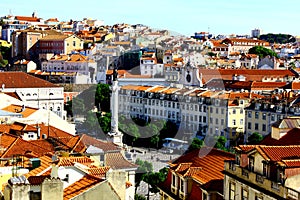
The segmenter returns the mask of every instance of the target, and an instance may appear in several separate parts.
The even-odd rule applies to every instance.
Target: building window
[[[260,196],[256,195],[255,198],[255,200],[262,200],[264,199]]]
[[[248,122],[248,129],[252,129],[251,124],[251,122]]]
[[[243,125],[243,119],[240,119],[240,125]]]
[[[73,45],[75,48],[76,44],[76,41],[73,41]]]
[[[232,122],[233,126],[236,126],[236,120],[234,118]]]
[[[224,119],[221,119],[221,125],[224,125]]]
[[[231,200],[235,200],[235,189],[236,187],[235,183],[230,183],[229,194],[229,199]]]
[[[259,127],[258,123],[255,123],[255,130],[256,130],[260,129],[257,127]]]
[[[271,117],[271,121],[275,121],[275,114],[272,114]]]
[[[263,176],[268,177],[268,165],[265,163],[263,163]]]
[[[266,131],[266,124],[262,124],[262,131]]]
[[[233,109],[233,114],[236,114],[236,109]]]
[[[248,200],[248,191],[247,190],[243,188],[242,191],[242,200]]]
[[[184,193],[184,180],[182,179],[180,179],[180,191]]]
[[[251,118],[252,116],[252,111],[248,111],[248,118]]]
[[[254,157],[249,157],[248,163],[249,162],[248,164],[249,170],[253,172],[254,170]]]
[[[265,120],[266,120],[266,113],[263,113],[262,115],[262,119]]]
[[[202,198],[202,200],[207,200],[208,198],[207,199],[207,194],[205,193],[203,193]]]
[[[172,186],[175,187],[176,187],[176,175],[174,174],[172,174]]]
[[[257,112],[255,112],[255,119],[259,119],[259,113]]]

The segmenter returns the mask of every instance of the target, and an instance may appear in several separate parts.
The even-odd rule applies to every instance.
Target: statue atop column
[[[119,88],[118,81],[118,77],[117,67],[114,67],[113,74],[113,82],[111,88],[112,91],[110,105],[111,103],[111,114],[112,112],[111,120],[111,129],[109,133],[108,134],[111,138],[114,143],[119,145],[121,146],[123,145],[122,141],[122,137],[123,135],[118,129],[118,105],[119,107],[118,92]]]

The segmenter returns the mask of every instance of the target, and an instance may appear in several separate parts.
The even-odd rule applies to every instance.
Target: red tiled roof
[[[174,164],[193,162],[192,163],[191,167],[199,167],[203,169],[198,173],[192,177],[199,181],[203,184],[215,179],[223,179],[224,176],[222,172],[224,168],[224,160],[232,160],[235,158],[234,154],[233,154],[212,148],[202,148],[199,150],[195,150],[188,153],[180,157],[171,163]]]
[[[105,166],[106,167],[101,167],[91,166],[88,170],[88,172],[89,174],[100,178],[104,178],[105,177],[107,172],[110,168],[111,167]]]
[[[79,180],[75,182],[66,188],[64,190],[64,200],[68,200],[73,198],[80,194],[81,194],[91,188],[95,186],[103,181],[103,179],[98,178],[94,176],[88,175],[86,175]]]
[[[282,162],[286,165],[284,166],[291,167],[300,167],[300,159],[293,159],[289,160],[282,160]]]
[[[205,83],[212,79],[232,80],[233,75],[243,75],[246,79],[246,81],[262,81],[265,77],[282,78],[287,76],[294,77],[295,75],[294,73],[289,70],[273,70],[253,69],[202,69],[198,71],[202,75],[204,83]]]
[[[40,19],[35,17],[20,16],[15,16],[15,19],[21,21],[36,22],[40,22]]]
[[[59,86],[44,80],[31,75],[27,74],[23,72],[0,72],[0,85],[5,84],[5,88],[34,88],[53,87],[59,87]]]
[[[110,166],[113,169],[129,169],[136,168],[139,166],[137,165],[132,163],[125,159],[121,152],[110,152],[105,154],[105,164],[106,166]]]
[[[31,176],[27,178],[31,186],[32,185],[41,185],[42,183],[46,178],[50,178],[50,176],[48,175],[46,176],[43,175],[39,176]]]
[[[285,145],[283,146],[292,145],[300,145],[300,129],[298,128],[294,128],[290,130],[287,133],[279,139],[278,140],[271,137],[271,134],[267,135],[260,143],[260,145],[269,145],[274,146]]]
[[[19,113],[20,114],[25,118],[29,116],[38,110],[37,108],[33,108],[26,106],[25,107],[25,108],[22,112],[22,107],[24,107],[20,105],[16,105],[12,104],[13,105],[10,105],[4,108],[2,108],[2,110],[15,113]]]
[[[29,152],[33,152],[34,153],[38,156],[41,156],[47,153],[52,152],[53,152],[53,148],[49,149],[49,148],[44,146],[40,146],[34,143],[35,142],[26,141],[20,138],[17,138],[6,151],[2,153],[1,157],[4,158],[8,158],[13,156],[14,155],[24,155]]]
[[[88,157],[84,156],[77,156],[79,157],[75,156],[77,157],[60,157],[59,160],[58,164],[56,165],[61,166],[74,166],[75,163],[79,163],[84,165],[89,166],[93,163],[94,163],[94,161]]]
[[[299,159],[300,157],[300,145],[281,146],[268,146],[258,145],[260,146],[256,146],[257,151],[267,160],[274,161],[281,161],[285,159]]]
[[[109,151],[113,151],[120,150],[120,148],[115,144],[111,142],[103,141],[100,140],[93,137],[89,136],[85,134],[84,134],[81,136],[81,140],[86,147],[87,145],[87,147],[91,145],[101,149],[105,152]]]
[[[9,133],[11,126],[7,124],[0,124],[0,133]]]
[[[287,82],[262,82],[254,81],[252,84],[251,88],[252,90],[255,89],[261,90],[265,89],[269,89],[272,90],[278,88],[280,88],[286,86]]]
[[[49,154],[47,155],[46,155],[39,157],[40,161],[40,166],[30,171],[28,172],[30,173],[25,174],[26,177],[35,176],[41,175],[40,174],[40,173],[47,169],[50,165],[50,164],[52,161],[52,160]]]

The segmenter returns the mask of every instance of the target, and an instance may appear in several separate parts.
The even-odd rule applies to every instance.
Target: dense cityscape
[[[158,29],[142,24],[120,23],[107,26],[103,20],[87,18],[79,20],[60,21],[56,18],[44,19],[34,11],[32,15],[22,16],[10,14],[0,17],[0,169],[1,199],[8,200],[68,200],[98,199],[109,200],[135,200],[152,199],[171,200],[175,199],[194,200],[246,199],[257,200],[300,199],[300,36],[288,34],[265,33],[259,28],[254,28],[247,34],[216,35],[206,30],[195,30],[194,35],[175,34],[167,29]]]

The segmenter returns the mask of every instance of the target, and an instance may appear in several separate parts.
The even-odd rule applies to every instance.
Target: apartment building
[[[196,87],[183,87],[151,86],[125,85],[121,87],[119,95],[120,95],[119,109],[120,115],[125,115],[127,118],[132,117],[136,117],[146,119],[155,119],[170,120],[176,123],[188,134],[185,139],[189,139],[197,134],[202,136],[209,135],[225,136],[228,140],[228,145],[240,137],[242,137],[245,130],[245,124],[246,122],[244,109],[249,103],[252,98],[259,98],[262,96],[246,92],[214,91],[206,90]]]
[[[271,128],[273,123],[286,117],[293,116],[300,116],[299,103],[299,96],[292,92],[284,92],[281,94],[276,94],[267,96],[261,99],[252,99],[250,105],[245,108],[246,115],[245,130],[245,134],[248,136],[255,132],[257,132],[265,136],[271,132]]]
[[[31,29],[26,29],[24,30],[18,30],[14,31],[11,35],[12,41],[12,57],[19,56],[21,56],[29,58],[31,54],[32,54],[38,49],[38,45],[37,44],[40,39],[48,35],[61,35],[63,34],[54,30],[46,30],[46,31]]]
[[[300,195],[299,177],[299,155],[300,145],[290,145],[273,146],[271,142],[269,145],[241,145],[236,147],[237,156],[235,161],[225,161],[224,180],[224,198],[232,200],[235,199],[245,199],[254,200],[263,199],[267,200],[290,199],[299,199]]]
[[[63,108],[64,104],[64,100],[63,87],[60,87],[52,83],[22,72],[0,72],[0,81],[2,84],[1,92],[9,92],[16,93],[17,97],[23,101],[26,106],[31,106],[35,108],[39,108],[53,111],[62,118],[65,118],[66,114]]]
[[[57,55],[53,56],[50,60],[45,61],[41,63],[42,67],[42,72],[46,72],[43,74],[47,75],[46,79],[52,82],[70,83],[79,84],[86,84],[97,83],[96,77],[97,73],[97,64],[94,60],[90,59],[86,56],[79,54],[73,54],[69,55]]]
[[[234,160],[234,155],[230,153],[215,149],[211,148],[202,148],[190,152],[181,156],[175,160],[170,163],[169,171],[167,177],[165,181],[159,185],[160,194],[162,200],[186,199],[191,200],[204,200],[209,199],[214,200],[223,199],[223,176],[222,171],[224,167],[224,160]]]
[[[73,34],[74,35],[49,35],[40,39],[39,42],[38,52],[41,53],[64,54],[68,54],[72,53],[73,50],[79,49],[83,49],[83,40],[77,36]]]

